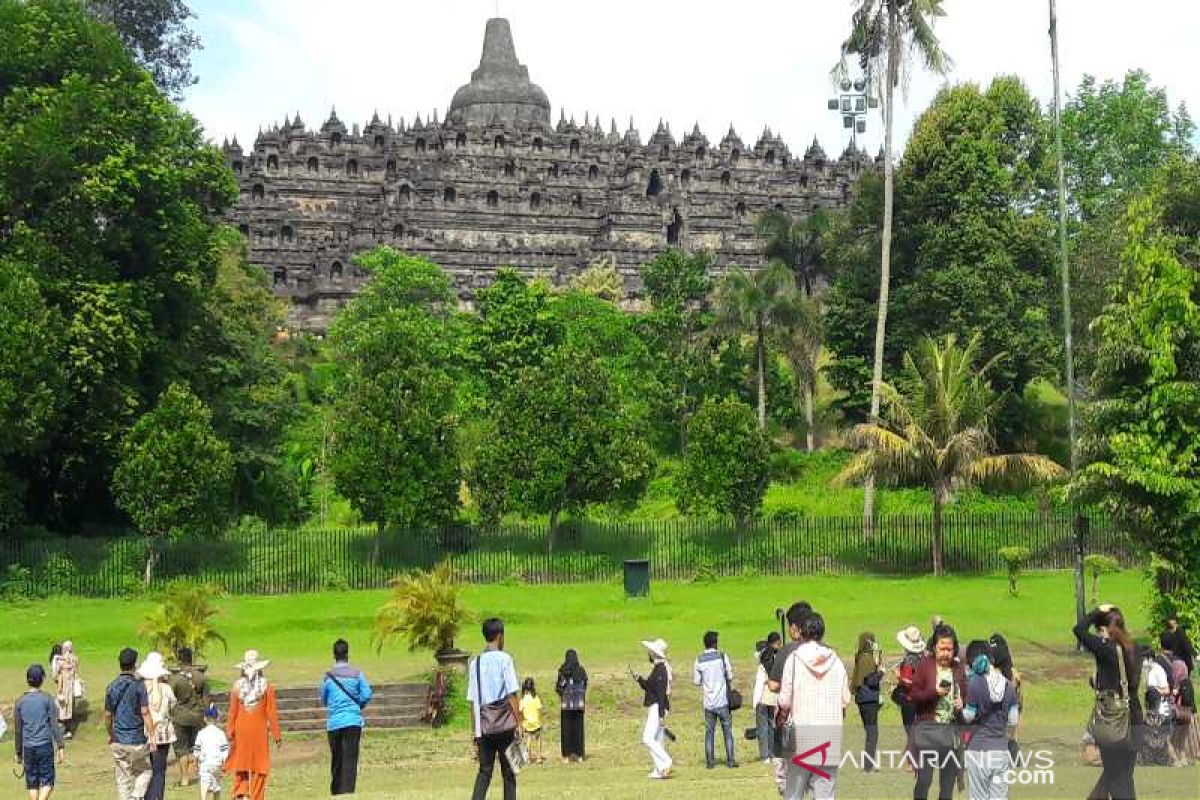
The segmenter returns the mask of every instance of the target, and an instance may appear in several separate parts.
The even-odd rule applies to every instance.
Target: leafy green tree
[[[563,331],[551,308],[552,294],[547,283],[538,281],[528,282],[512,268],[501,268],[491,285],[479,291],[476,300],[477,316],[471,331],[471,355],[475,369],[484,382],[486,394],[489,398],[497,398],[521,370],[542,365],[552,350],[563,338]]]
[[[860,424],[851,432],[850,441],[859,451],[834,481],[840,484],[860,483],[872,478],[889,484],[918,483],[930,490],[933,506],[932,569],[937,576],[943,575],[943,507],[954,491],[988,479],[1046,481],[1065,476],[1065,469],[1044,456],[1023,453],[996,455],[989,427],[996,400],[985,378],[996,362],[996,358],[976,369],[981,346],[978,336],[960,347],[952,334],[940,342],[927,337],[914,353],[906,354],[903,374],[898,386],[884,384],[885,422]]]
[[[196,83],[197,79],[191,72],[190,55],[201,46],[200,39],[189,27],[189,21],[194,15],[185,0],[84,0],[85,6],[100,20],[112,26],[138,63],[147,69],[162,90],[174,99],[181,99],[183,90]]]
[[[814,296],[819,285],[829,280],[831,263],[825,258],[824,241],[831,224],[833,214],[819,207],[801,219],[794,219],[786,212],[778,209],[769,211],[758,218],[755,225],[756,232],[765,238],[764,253],[769,261],[778,261],[788,266],[792,271],[797,285],[805,296]]]
[[[1200,282],[1195,271],[1179,260],[1180,241],[1164,229],[1160,195],[1133,201],[1127,216],[1129,231],[1119,282],[1113,287],[1111,303],[1095,322],[1098,346],[1092,380],[1093,401],[1087,406],[1084,451],[1088,464],[1077,472],[1066,493],[1072,502],[1101,504],[1151,554],[1156,583],[1156,612],[1176,611],[1194,623],[1200,615],[1200,471],[1195,432],[1200,425]]]
[[[933,30],[934,20],[945,15],[941,0],[856,0],[851,22],[851,31],[841,48],[841,61],[834,74],[844,78],[850,61],[856,62],[868,87],[882,101],[884,122],[884,176],[879,281],[871,390],[870,420],[878,421],[882,393],[886,323],[889,310],[889,295],[893,214],[893,125],[896,88],[901,85],[901,78],[911,70],[914,57],[934,73],[945,75],[951,64]],[[869,481],[864,497],[864,518],[870,520],[874,513],[874,483]]]
[[[59,410],[61,392],[64,388],[61,363],[62,323],[53,308],[48,305],[30,269],[11,261],[0,261],[0,458],[31,449],[45,433]]]
[[[815,298],[801,294],[795,294],[780,315],[780,323],[773,333],[777,349],[784,356],[791,370],[797,393],[797,405],[803,409],[806,437],[806,450],[811,453],[815,450],[815,403],[814,396],[820,371],[819,361],[821,356],[824,330],[821,308]]]
[[[642,497],[654,469],[653,453],[647,442],[644,421],[633,412],[622,392],[596,354],[584,347],[564,346],[555,349],[544,365],[522,369],[496,402],[491,422],[480,441],[469,480],[480,507],[489,510],[493,519],[505,511],[549,515],[548,551],[552,553],[561,513],[579,510],[588,503],[615,503],[630,507]]]
[[[770,466],[770,443],[757,424],[754,412],[748,405],[734,398],[707,400],[689,422],[689,436],[678,484],[677,507],[685,514],[695,511],[709,511],[732,517],[740,532],[759,512],[769,482]]]
[[[120,446],[120,461],[113,477],[113,489],[119,505],[130,517],[148,541],[144,580],[148,586],[165,541],[170,537],[207,534],[217,531],[226,518],[232,475],[232,457],[228,445],[214,434],[210,410],[185,386],[173,383],[163,394],[155,408],[143,415],[124,437]]]
[[[624,282],[614,263],[610,260],[601,260],[590,265],[580,273],[572,278],[570,282],[570,289],[613,303],[620,303],[624,298]]]
[[[796,291],[795,280],[789,267],[779,262],[775,262],[755,274],[736,267],[727,272],[715,289],[714,302],[716,309],[715,327],[718,331],[752,336],[755,343],[755,367],[759,429],[766,429],[767,351],[770,334],[785,324],[794,306],[792,300]]]
[[[375,556],[386,527],[409,528],[446,525],[457,515],[460,465],[455,443],[458,422],[455,409],[456,377],[461,358],[461,331],[455,316],[449,281],[440,268],[424,259],[407,256],[384,246],[356,257],[355,263],[371,275],[371,280],[336,318],[329,334],[343,369],[336,402],[330,467],[338,490],[365,519],[379,527]]]

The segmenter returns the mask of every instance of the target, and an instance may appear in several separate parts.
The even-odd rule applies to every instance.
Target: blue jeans
[[[773,756],[774,722],[776,707],[759,704],[756,708],[756,739],[759,749],[760,760],[766,761]]]
[[[726,763],[731,767],[736,763],[731,713],[727,705],[713,710],[705,709],[705,750],[706,766],[715,766],[715,754],[714,737],[716,724],[719,719],[723,732],[725,745]]]

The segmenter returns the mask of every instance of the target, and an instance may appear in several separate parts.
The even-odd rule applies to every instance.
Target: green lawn
[[[564,648],[576,647],[593,678],[588,724],[589,762],[571,767],[555,764],[531,768],[522,778],[522,797],[664,798],[775,796],[760,764],[753,764],[748,742],[739,739],[744,769],[708,772],[702,768],[698,700],[686,678],[705,629],[718,629],[739,673],[735,682],[747,689],[752,643],[774,627],[773,608],[804,597],[826,615],[830,642],[847,658],[860,629],[879,632],[890,660],[897,656],[891,635],[907,622],[926,628],[934,612],[956,623],[964,640],[1002,630],[1012,642],[1019,667],[1027,674],[1026,743],[1055,749],[1055,787],[1015,787],[1013,797],[1079,797],[1085,793],[1098,772],[1073,765],[1088,706],[1087,660],[1073,655],[1069,630],[1073,618],[1069,573],[1043,573],[1024,577],[1019,598],[1008,597],[1003,578],[903,579],[850,578],[730,579],[708,584],[655,584],[650,600],[624,600],[616,584],[536,587],[495,585],[467,587],[464,600],[479,618],[496,613],[507,621],[509,646],[523,675],[533,675],[547,689]],[[371,620],[384,592],[278,596],[221,599],[221,627],[231,651],[209,654],[213,677],[228,683],[241,650],[254,646],[273,661],[270,677],[284,685],[314,684],[327,664],[329,643],[345,635],[354,646],[354,658],[376,682],[409,679],[429,669],[429,656],[392,648],[378,655],[367,646]],[[0,608],[0,697],[18,693],[25,665],[45,658],[51,639],[70,636],[80,652],[90,695],[95,698],[115,671],[115,653],[124,644],[136,644],[133,632],[147,602],[90,600],[60,599]],[[360,794],[368,798],[458,798],[470,793],[469,738],[460,724],[446,730],[399,733],[372,732],[367,738]],[[679,679],[672,727],[681,739],[673,749],[680,775],[664,785],[645,780],[649,762],[637,741],[641,716],[637,692],[625,674],[626,663],[639,668],[644,659],[638,640],[658,636],[668,639]],[[276,796],[309,797],[325,792],[326,754],[320,737],[288,737],[272,780]],[[59,797],[109,798],[111,778],[99,732],[89,723],[71,746]],[[898,797],[910,792],[911,778],[895,770],[877,775],[845,774],[838,788],[841,797]],[[1195,798],[1196,770],[1140,770],[1138,779],[1145,797]],[[1104,595],[1127,609],[1136,632],[1144,633],[1146,586],[1136,573],[1106,577]],[[885,746],[898,744],[898,715],[888,707],[883,716]],[[551,708],[547,750],[553,754],[557,740],[557,714]],[[477,649],[479,636],[473,624],[461,637],[464,648]],[[848,719],[848,740],[858,742],[861,734],[853,709]],[[750,724],[744,711],[736,721],[739,730]],[[193,794],[174,789],[170,796],[191,798]]]

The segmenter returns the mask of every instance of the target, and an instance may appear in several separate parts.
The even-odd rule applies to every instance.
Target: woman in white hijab
[[[270,662],[260,659],[258,651],[248,650],[238,668],[241,674],[232,687],[227,728],[231,750],[224,769],[234,774],[233,799],[263,800],[270,771],[269,737],[274,739],[277,747],[282,743],[278,717],[275,688],[266,680],[265,671]]]
[[[71,641],[67,640],[63,642],[51,659],[51,673],[56,682],[55,703],[59,722],[64,726],[65,738],[72,738],[75,725],[75,701],[83,696],[83,683],[79,676],[79,661]]]
[[[176,737],[174,727],[171,721],[171,713],[176,703],[174,692],[166,682],[169,672],[160,652],[149,652],[138,669],[138,675],[144,682],[149,700],[149,713],[155,725],[154,743],[156,748],[151,755],[151,777],[144,800],[165,800],[167,761]]]
[[[665,740],[668,735],[665,725],[665,717],[669,713],[672,684],[672,674],[666,654],[668,644],[662,638],[641,642],[647,652],[649,660],[653,666],[649,677],[634,676],[645,693],[643,706],[647,709],[647,717],[643,731],[642,742],[649,750],[654,767],[648,776],[652,779],[665,779],[670,777],[673,761],[666,749]]]

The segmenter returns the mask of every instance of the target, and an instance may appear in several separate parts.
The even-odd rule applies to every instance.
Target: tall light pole
[[[1063,140],[1062,135],[1060,74],[1058,48],[1056,0],[1049,0],[1051,54],[1053,67],[1054,100],[1053,100],[1058,192],[1058,241],[1062,295],[1066,389],[1068,409],[1068,427],[1071,474],[1075,474],[1078,468],[1076,391],[1073,352],[1073,331],[1067,239],[1067,207]],[[1083,556],[1085,545],[1084,537],[1087,521],[1081,514],[1075,513],[1072,520],[1075,557],[1075,594],[1077,621],[1082,620],[1085,613]]]
[[[880,101],[866,91],[866,81],[860,79],[852,82],[844,78],[840,83],[840,96],[828,100],[827,106],[829,110],[837,112],[842,116],[844,128],[850,130],[852,135],[851,144],[857,148],[857,135],[865,133],[868,109],[877,109]]]

